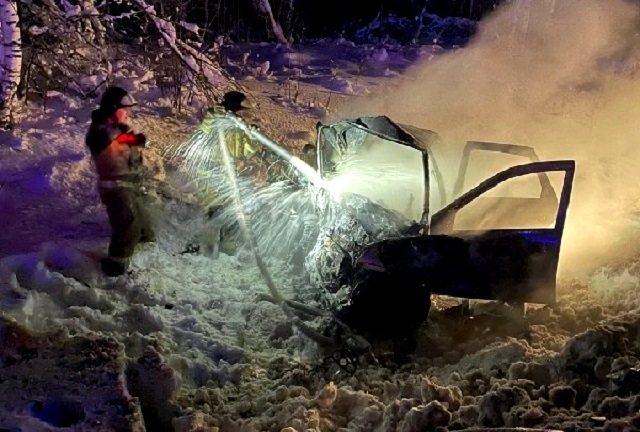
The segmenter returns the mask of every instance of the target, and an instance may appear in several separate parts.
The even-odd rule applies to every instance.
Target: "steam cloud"
[[[625,218],[640,197],[640,138],[640,82],[637,78],[638,41],[640,5],[622,0],[522,0],[509,3],[483,22],[476,37],[467,47],[443,55],[418,66],[380,94],[349,107],[344,115],[385,114],[398,121],[437,131],[449,145],[459,146],[469,139],[532,145],[543,160],[574,159],[577,165],[573,196],[565,232],[561,265],[566,274],[589,269],[607,259],[627,257],[640,251],[640,227],[633,227]]]

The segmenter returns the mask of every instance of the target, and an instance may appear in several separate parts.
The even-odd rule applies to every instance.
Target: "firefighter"
[[[228,111],[239,117],[248,124],[254,119],[252,111],[252,106],[244,93],[237,91],[230,91],[225,93],[222,100],[219,105],[215,106],[211,109],[214,115],[223,115]],[[236,163],[239,172],[244,162],[256,154],[259,148],[250,139],[243,131],[231,132],[231,136],[227,136],[227,146],[230,155]]]
[[[107,88],[100,101],[99,108],[92,112],[92,121],[86,136],[85,142],[90,151],[98,177],[98,191],[102,202],[106,208],[111,229],[111,237],[107,256],[101,262],[103,272],[108,276],[113,277],[121,275],[127,270],[136,245],[141,242],[154,242],[155,237],[148,214],[142,201],[144,196],[141,180],[143,164],[142,150],[146,147],[147,140],[144,134],[135,132],[126,122],[128,110],[136,104],[125,89],[115,86]]]
[[[212,257],[217,257],[219,251],[232,255],[236,251],[239,241],[238,227],[236,223],[221,227],[217,219],[228,203],[224,200],[230,197],[222,197],[215,186],[201,190],[201,204],[203,208],[205,218],[203,230],[200,234],[200,240],[205,254]],[[225,137],[229,154],[233,160],[236,171],[240,175],[248,169],[247,161],[256,155],[260,147],[251,141],[250,137],[240,130],[225,131]],[[209,109],[209,115],[218,116],[223,116],[230,112],[248,123],[256,120],[252,113],[252,106],[249,102],[246,95],[238,91],[229,91],[223,95],[221,102],[217,105]],[[202,128],[209,128],[207,122],[203,122]],[[219,159],[218,163],[222,163]]]

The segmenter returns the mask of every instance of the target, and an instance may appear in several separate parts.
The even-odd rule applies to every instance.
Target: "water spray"
[[[279,145],[261,132],[257,128],[249,126],[238,117],[231,112],[227,112],[226,116],[233,121],[236,126],[245,133],[268,148],[281,158],[290,164],[301,174],[315,186],[319,188],[328,189],[326,183],[321,177],[319,173],[314,168]]]
[[[260,272],[276,304],[283,305],[283,298],[277,289],[273,280],[262,258],[258,252],[258,246],[255,237],[252,232],[248,219],[246,215],[240,194],[240,189],[237,182],[235,168],[232,163],[223,130],[218,129],[218,142],[220,147],[223,163],[231,186],[232,196],[236,210],[238,222],[243,233],[249,245]]]
[[[252,231],[250,222],[244,208],[234,168],[223,131],[217,129],[218,141],[221,152],[223,164],[230,183],[234,203],[239,224],[244,236],[248,243],[260,272],[272,296],[268,300],[280,306],[288,317],[292,319],[292,324],[296,326],[305,334],[320,345],[326,348],[336,349],[341,345],[338,341],[324,335],[306,324],[299,318],[292,315],[292,309],[296,309],[305,313],[330,319],[337,323],[345,332],[342,342],[346,348],[359,354],[371,352],[371,346],[365,339],[351,331],[348,326],[336,317],[324,311],[301,304],[284,298],[277,289],[269,271],[259,252],[259,247]],[[323,187],[324,183],[317,172],[309,165],[291,154],[270,139],[254,128],[250,128],[229,112],[228,117],[233,119],[241,130],[261,142],[295,167],[316,186]]]
[[[345,347],[351,352],[365,353],[371,349],[366,341],[354,333],[343,323],[330,313],[317,310],[310,314],[331,319],[343,329],[343,334],[339,340],[334,340],[318,332],[293,315],[294,309],[309,315],[310,308],[284,298],[279,292],[259,251],[259,246],[250,219],[251,211],[245,207],[241,191],[246,185],[247,179],[238,178],[227,143],[228,133],[236,129],[266,147],[289,164],[314,187],[325,190],[331,198],[337,200],[336,195],[315,169],[277,144],[254,127],[249,126],[240,118],[229,112],[223,114],[214,112],[208,114],[189,140],[170,147],[166,150],[165,157],[182,167],[187,180],[202,188],[201,192],[222,195],[223,201],[230,200],[233,204],[231,209],[269,291],[268,300],[280,306],[291,321],[300,331],[326,349],[334,350],[340,347]]]

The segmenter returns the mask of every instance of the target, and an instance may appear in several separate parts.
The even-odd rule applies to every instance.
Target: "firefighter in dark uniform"
[[[101,262],[103,272],[108,276],[119,276],[127,270],[136,245],[141,242],[151,242],[156,239],[143,200],[144,195],[141,183],[141,171],[143,167],[142,151],[147,141],[145,135],[133,131],[125,121],[128,115],[127,109],[136,104],[123,88],[112,86],[107,88],[101,99],[99,108],[92,112],[92,121],[85,139],[85,142],[91,153],[98,176],[98,191],[102,202],[106,207],[111,229],[111,237],[107,256]]]

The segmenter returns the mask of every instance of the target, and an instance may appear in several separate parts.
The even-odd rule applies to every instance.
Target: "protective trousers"
[[[108,250],[107,269],[103,261],[103,269],[107,274],[111,273],[115,275],[122,274],[128,267],[131,258],[138,243],[154,241],[155,237],[147,210],[144,202],[144,196],[139,185],[131,182],[109,181],[99,181],[98,189],[101,200],[106,207],[111,230],[111,238]]]

